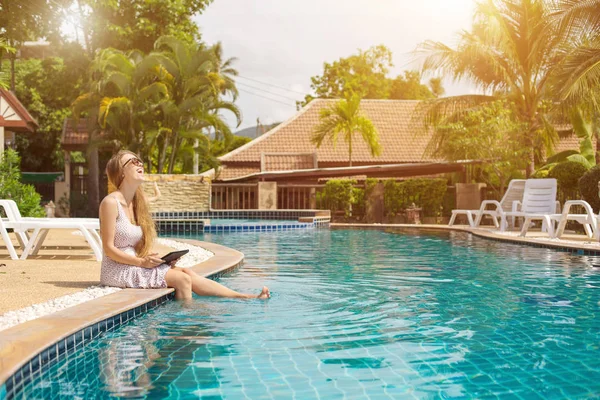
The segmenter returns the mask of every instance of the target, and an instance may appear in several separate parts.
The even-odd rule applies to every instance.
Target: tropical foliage
[[[352,166],[353,138],[356,133],[360,134],[362,139],[367,145],[372,155],[377,157],[381,152],[381,147],[379,143],[377,130],[371,121],[361,113],[360,108],[361,98],[356,94],[352,94],[348,98],[339,100],[332,105],[321,110],[320,115],[320,123],[315,127],[313,135],[311,139],[318,149],[328,137],[335,147],[340,137],[348,144],[349,160],[349,166]]]
[[[23,184],[21,181],[20,158],[18,154],[13,149],[6,149],[0,156],[0,198],[5,199],[11,199],[18,203],[21,214],[26,217],[41,217],[45,215],[44,211],[40,205],[41,197],[32,185]]]
[[[528,150],[521,145],[519,136],[523,128],[523,123],[516,120],[514,112],[514,104],[500,100],[477,107],[461,114],[459,118],[445,120],[444,124],[438,127],[438,140],[430,143],[429,152],[450,161],[467,160],[484,160],[476,177],[480,181],[485,182],[492,187],[496,188],[499,193],[503,193],[510,179],[526,166],[527,155]]]
[[[428,216],[436,217],[441,215],[444,198],[447,191],[447,180],[440,178],[435,179],[421,178],[403,180],[402,181],[386,180],[384,186],[384,200],[386,213],[391,216],[397,215],[414,204],[417,208],[422,208],[423,215]]]
[[[98,49],[113,48],[125,51],[136,49],[146,53],[153,51],[155,41],[162,36],[174,36],[188,43],[199,42],[200,38],[199,28],[191,18],[202,12],[213,0],[122,0],[118,1],[106,0],[77,0],[81,7],[86,39],[92,49]]]
[[[178,162],[183,167],[186,153],[192,157],[195,152],[207,152],[210,141],[208,137],[209,128],[220,138],[230,139],[231,131],[220,115],[220,110],[230,110],[240,119],[239,109],[232,103],[221,100],[223,95],[237,94],[232,77],[237,73],[231,66],[233,60],[222,60],[222,50],[220,44],[207,48],[201,45],[187,43],[173,37],[161,37],[155,44],[156,50],[147,55],[137,51],[125,52],[113,49],[106,49],[100,52],[92,64],[89,91],[78,98],[74,103],[75,116],[85,112],[92,122],[94,132],[103,133],[96,136],[99,144],[113,144],[115,148],[122,147],[140,153],[151,171],[173,173]]]
[[[454,48],[439,42],[425,41],[418,49],[425,56],[423,66],[424,71],[435,71],[457,80],[465,79],[476,85],[486,94],[457,96],[436,101],[429,105],[426,123],[438,128],[445,118],[457,119],[463,111],[503,98],[514,105],[515,118],[524,125],[520,140],[523,146],[529,149],[528,175],[533,172],[536,158],[544,148],[551,154],[558,137],[550,118],[554,99],[554,89],[560,82],[573,49],[566,45],[564,33],[551,17],[552,13],[547,2],[540,0],[489,0],[478,3],[472,29],[460,34],[458,45]],[[443,131],[435,128],[434,143],[443,141]]]
[[[561,72],[555,83],[561,98],[575,104],[586,103],[592,103],[597,112],[600,105],[599,99],[600,93],[600,0],[556,0],[551,3],[552,16],[567,46],[568,52],[561,66]]]
[[[19,60],[16,65],[16,88],[15,92],[18,98],[39,124],[39,128],[32,134],[22,133],[16,136],[16,148],[22,158],[21,163],[22,171],[59,171],[63,169],[64,156],[60,147],[60,139],[65,120],[71,113],[70,107],[73,100],[78,96],[82,89],[85,77],[85,70],[88,66],[89,61],[79,46],[74,46],[64,52],[62,57],[50,57],[42,60],[38,59]]]
[[[311,77],[311,88],[315,94],[306,96],[304,101],[298,104],[302,107],[315,98],[343,98],[355,93],[365,99],[415,99],[420,100],[433,98],[445,94],[440,78],[432,78],[429,82],[429,87],[421,83],[421,74],[416,71],[407,71],[393,79],[388,78],[389,70],[393,67],[391,50],[382,45],[377,45],[365,51],[359,50],[358,54],[337,60],[332,63],[324,63],[323,74]]]
[[[592,207],[596,213],[600,212],[600,199],[599,195],[600,187],[597,185],[600,181],[600,165],[597,165],[589,170],[580,178],[579,183],[579,191],[584,200],[588,202]]]

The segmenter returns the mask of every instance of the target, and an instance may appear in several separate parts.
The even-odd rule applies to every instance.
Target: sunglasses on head
[[[131,162],[134,165],[138,167],[143,167],[143,163],[139,158],[135,157],[128,159],[123,165],[123,169],[124,168],[128,165],[127,164]]]

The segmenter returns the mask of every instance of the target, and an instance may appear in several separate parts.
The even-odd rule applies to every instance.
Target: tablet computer
[[[166,263],[169,263],[173,261],[178,259],[189,252],[189,251],[190,250],[186,249],[184,250],[180,250],[171,252],[160,258]]]

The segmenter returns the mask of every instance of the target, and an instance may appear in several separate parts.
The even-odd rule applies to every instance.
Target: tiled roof
[[[280,153],[282,154],[264,154],[262,159],[261,166],[261,171],[278,171],[289,170],[312,169],[317,167],[315,156],[315,153],[292,154],[290,153],[286,154]]]
[[[12,131],[21,132],[33,132],[39,126],[37,122],[12,92],[8,90],[0,88],[0,125],[7,128]]]
[[[221,166],[218,170],[214,179],[217,180],[225,180],[244,176],[253,174],[261,172],[259,167],[248,167],[226,166]]]
[[[372,121],[379,133],[379,140],[383,153],[378,157],[371,156],[367,146],[361,138],[356,137],[353,143],[352,161],[358,163],[380,164],[391,163],[425,162],[438,161],[423,154],[431,136],[431,133],[419,134],[416,126],[411,120],[413,111],[419,102],[410,100],[361,100],[361,112]],[[326,140],[318,150],[310,140],[314,128],[319,122],[319,114],[321,110],[334,104],[338,100],[316,99],[311,102],[294,117],[251,142],[221,157],[224,164],[238,162],[260,162],[261,153],[309,153],[316,152],[319,164],[337,162],[345,163],[349,160],[347,144],[340,138],[335,149],[330,140]]]
[[[74,119],[66,118],[64,122],[63,129],[62,140],[61,140],[63,147],[67,146],[86,146],[88,142],[88,131],[87,120],[84,118],[79,119],[75,124],[73,120]]]
[[[566,150],[579,150],[579,146],[580,139],[574,134],[569,135],[569,136],[561,138],[555,149],[555,154]],[[595,137],[592,140],[592,141],[595,150],[597,141]]]

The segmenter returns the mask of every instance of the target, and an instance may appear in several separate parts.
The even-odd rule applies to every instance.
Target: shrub
[[[0,162],[0,199],[13,199],[17,204],[23,217],[42,217],[46,214],[40,204],[41,200],[41,196],[37,193],[32,185],[23,184],[21,181],[20,160],[18,153],[11,149],[7,149],[2,155]]]
[[[335,179],[327,181],[322,195],[327,206],[333,214],[336,211],[344,211],[347,217],[350,213],[351,207],[355,200],[356,194],[353,186],[356,184],[356,180],[350,180]]]
[[[580,178],[579,183],[579,190],[582,197],[586,201],[591,205],[595,212],[600,212],[600,199],[598,195],[598,183],[600,180],[600,165],[597,165],[589,170]]]
[[[385,208],[388,215],[396,215],[412,205],[414,203],[417,207],[421,207],[424,216],[437,216],[441,215],[442,207],[447,189],[447,180],[438,178],[437,179],[417,178],[398,182],[391,180],[386,181],[384,187],[384,198]]]
[[[548,175],[549,178],[555,178],[560,189],[564,191],[572,191],[577,188],[579,179],[589,170],[582,164],[574,161],[566,161],[558,164],[551,169]]]

